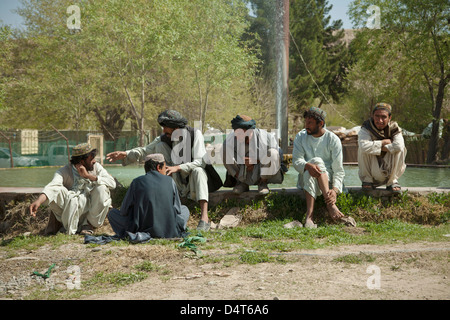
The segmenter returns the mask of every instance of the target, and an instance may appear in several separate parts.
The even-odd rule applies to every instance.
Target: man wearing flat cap
[[[295,169],[299,172],[297,187],[304,190],[307,204],[305,227],[313,228],[317,227],[313,219],[313,214],[315,201],[318,196],[323,195],[329,216],[333,221],[353,226],[357,225],[353,218],[344,216],[336,206],[336,202],[337,194],[342,192],[345,173],[343,165],[342,145],[338,136],[325,128],[326,111],[316,107],[312,107],[304,112],[305,128],[295,136],[292,162]]]
[[[233,192],[238,194],[249,191],[249,185],[257,185],[259,194],[265,194],[269,193],[268,184],[281,184],[283,181],[283,172],[281,168],[281,160],[280,150],[277,142],[275,136],[263,130],[257,128],[255,120],[246,115],[238,115],[230,121],[233,131],[227,135],[226,139],[223,144],[224,156],[223,154],[224,166],[227,171],[227,177],[225,186],[229,187],[233,186]]]
[[[189,211],[187,207],[181,204],[176,184],[173,179],[166,175],[167,168],[163,154],[153,154],[147,155],[145,159],[145,175],[135,178],[130,185],[121,205],[120,210],[113,209],[108,213],[108,217],[111,227],[120,238],[126,237],[128,233],[147,233],[152,238],[175,238],[182,237],[186,231],[186,227],[189,216]]]
[[[204,138],[200,131],[187,126],[188,121],[178,112],[174,110],[167,110],[159,114],[158,119],[158,123],[163,127],[163,134],[144,147],[139,147],[126,151],[116,151],[108,154],[107,159],[111,162],[119,160],[123,160],[122,165],[127,165],[139,161],[143,161],[147,155],[157,153],[163,154],[167,165],[167,174],[172,176],[180,193],[180,197],[184,197],[189,198],[199,203],[201,212],[201,218],[196,230],[206,231],[210,229],[210,223],[208,217],[208,202],[209,198],[208,179],[205,169],[206,164],[203,158],[206,154]]]
[[[98,228],[102,225],[111,206],[111,202],[110,190],[116,188],[116,183],[113,177],[95,160],[97,150],[87,143],[77,145],[73,148],[70,163],[58,170],[50,183],[46,185],[39,197],[30,205],[30,214],[34,217],[39,207],[43,204],[48,205],[53,214],[50,221],[56,218],[56,224],[61,225],[66,233],[70,235],[79,232],[82,234],[93,234],[94,228]]]
[[[401,187],[398,180],[404,172],[406,168],[405,160],[407,151],[405,147],[404,140],[401,129],[396,122],[391,121],[392,106],[386,103],[377,103],[374,108],[369,119],[364,122],[358,134],[358,157],[359,175],[363,189],[370,190],[382,185],[386,185],[387,190],[400,193]]]

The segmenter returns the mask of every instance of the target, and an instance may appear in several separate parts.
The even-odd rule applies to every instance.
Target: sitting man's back
[[[182,206],[176,185],[172,178],[165,175],[166,168],[164,157],[160,154],[153,154],[146,157],[145,166],[146,174],[133,180],[128,190],[122,203],[120,211],[116,209],[111,210],[108,216],[111,226],[119,237],[124,237],[127,232],[136,233],[140,232],[149,233],[152,238],[174,238],[181,237],[185,231],[187,221],[189,217],[189,211],[186,206]]]

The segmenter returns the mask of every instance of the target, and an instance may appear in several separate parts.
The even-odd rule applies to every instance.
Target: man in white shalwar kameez
[[[276,140],[275,136],[264,130],[256,128],[256,121],[245,115],[237,115],[231,122],[233,131],[227,135],[226,139],[223,144],[224,158],[224,164],[226,171],[227,179],[234,188],[233,192],[238,194],[249,191],[249,185],[258,185],[258,192],[261,194],[269,194],[268,184],[282,184],[284,177],[284,172],[282,168],[282,161],[280,153],[280,149]]]
[[[206,154],[206,150],[204,142],[204,137],[200,131],[187,126],[187,120],[178,112],[174,110],[167,110],[158,115],[158,123],[163,127],[163,134],[155,139],[145,147],[139,147],[126,151],[116,151],[108,154],[107,159],[112,162],[119,160],[123,160],[122,164],[127,165],[139,161],[143,161],[147,155],[157,153],[163,154],[168,166],[167,174],[172,176],[176,184],[181,197],[189,198],[199,203],[201,212],[201,218],[196,230],[207,231],[211,228],[208,216],[208,202],[209,198],[208,179],[205,169],[206,164],[203,158]],[[194,137],[192,147],[191,140],[192,135]]]
[[[389,104],[383,103],[378,103],[374,108],[370,119],[366,120],[363,124],[358,135],[358,157],[359,175],[363,189],[373,189],[378,186],[382,185],[386,185],[388,190],[395,192],[400,192],[401,187],[398,181],[399,177],[403,174],[406,168],[405,160],[407,151],[405,145],[402,133],[396,122],[391,121],[392,116],[391,113],[392,108]]]
[[[324,127],[325,123],[326,113],[322,110],[316,107],[312,107],[304,113],[305,123],[305,128],[296,135],[294,142],[293,155],[292,162],[295,169],[299,172],[297,187],[304,190],[307,203],[307,208],[305,224],[306,227],[315,228],[316,226],[313,220],[313,213],[315,200],[318,196],[323,195],[325,200],[328,212],[333,220],[339,222],[343,222],[349,225],[355,226],[356,224],[352,217],[345,217],[336,206],[336,202],[337,194],[342,192],[345,173],[343,166],[342,146],[339,137]]]
[[[103,223],[110,208],[112,202],[110,194],[110,189],[116,188],[116,183],[113,177],[99,164],[95,161],[96,151],[87,143],[83,143],[73,148],[72,153],[71,163],[63,167],[56,172],[51,182],[47,184],[38,198],[30,205],[30,212],[33,217],[37,210],[42,204],[48,205],[57,221],[59,221],[67,234],[71,235],[79,232],[82,234],[92,234],[94,229],[100,227]]]

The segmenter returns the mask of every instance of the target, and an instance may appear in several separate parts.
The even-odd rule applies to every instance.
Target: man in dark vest
[[[189,211],[187,207],[181,204],[176,185],[172,178],[166,175],[167,167],[164,158],[162,154],[151,154],[146,157],[145,162],[145,168],[146,174],[133,180],[125,196],[120,209],[112,209],[108,214],[108,218],[111,226],[115,233],[121,238],[125,237],[127,232],[135,234],[139,232],[148,233],[153,238],[177,238],[182,236],[186,230],[186,225],[189,218]]]
[[[388,190],[395,192],[400,192],[401,187],[398,181],[399,177],[403,174],[406,168],[405,160],[407,151],[405,147],[404,140],[401,129],[396,122],[391,121],[392,117],[391,113],[392,109],[391,105],[384,103],[378,103],[373,109],[371,117],[364,122],[358,135],[358,157],[359,175],[363,189],[373,189],[378,186],[386,184]]]
[[[163,127],[163,134],[144,147],[139,147],[126,151],[117,151],[107,154],[107,159],[111,162],[119,160],[123,160],[122,164],[127,165],[138,161],[142,161],[147,155],[155,153],[162,153],[168,166],[167,175],[171,175],[175,182],[181,197],[192,199],[200,204],[201,217],[196,230],[207,231],[210,229],[210,223],[208,217],[208,202],[209,198],[208,179],[207,172],[205,171],[206,163],[204,159],[206,152],[203,135],[198,129],[193,135],[194,129],[187,126],[188,121],[178,112],[174,110],[167,110],[158,115],[158,123]]]

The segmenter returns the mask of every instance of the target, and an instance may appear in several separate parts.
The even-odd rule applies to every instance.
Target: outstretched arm
[[[40,206],[47,200],[47,196],[43,193],[31,204],[29,209],[31,216],[36,217],[36,213]]]

